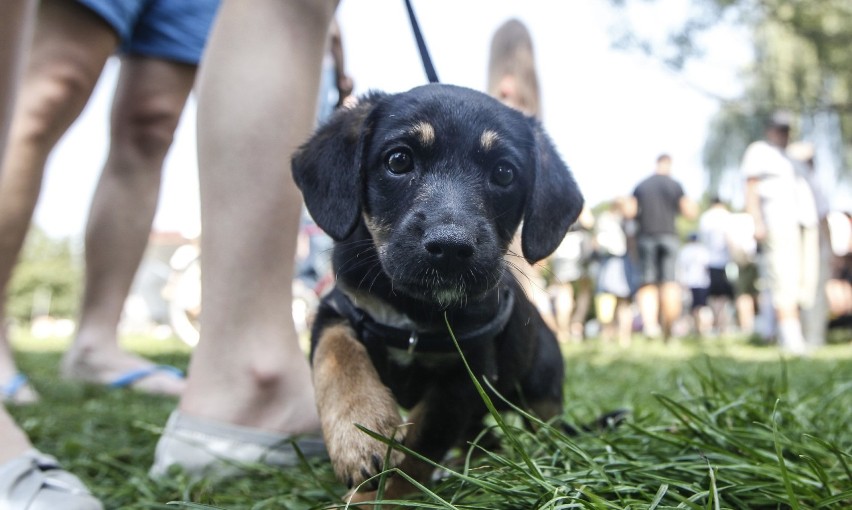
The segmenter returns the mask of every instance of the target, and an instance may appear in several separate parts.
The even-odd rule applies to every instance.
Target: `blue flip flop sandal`
[[[114,388],[125,388],[130,387],[135,383],[143,379],[151,376],[155,374],[162,373],[170,375],[178,379],[184,379],[184,373],[179,369],[175,367],[167,365],[154,365],[147,367],[130,371],[125,373],[108,383],[107,387]]]
[[[0,399],[3,402],[15,402],[17,394],[22,388],[28,384],[28,379],[23,373],[17,373],[5,384],[0,387]]]

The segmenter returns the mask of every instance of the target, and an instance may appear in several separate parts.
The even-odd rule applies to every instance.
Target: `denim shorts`
[[[679,238],[674,234],[640,235],[637,240],[642,285],[666,283],[675,281],[676,260],[680,244]]]
[[[198,65],[219,4],[219,0],[77,0],[81,5],[85,6],[107,22],[117,33],[121,41],[121,53],[132,54],[160,58],[181,63]]]

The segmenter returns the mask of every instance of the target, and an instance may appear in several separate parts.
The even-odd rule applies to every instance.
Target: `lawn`
[[[475,509],[590,508],[664,509],[769,508],[852,508],[852,344],[832,345],[805,359],[782,360],[774,348],[750,346],[734,338],[667,345],[638,341],[627,350],[592,342],[567,348],[566,421],[584,423],[606,411],[624,407],[633,411],[627,421],[615,430],[566,438],[559,427],[542,426],[534,433],[519,428],[517,416],[488,422],[502,441],[498,448],[471,456],[460,450],[438,482],[406,507]],[[40,449],[55,454],[93,489],[109,509],[208,508],[234,509],[296,509],[325,508],[338,504],[345,488],[335,481],[327,462],[317,460],[284,471],[258,466],[242,478],[223,482],[191,481],[178,472],[166,481],[154,482],[146,476],[158,435],[176,401],[60,381],[55,374],[66,339],[37,340],[18,334],[15,345],[20,366],[44,397],[38,405],[9,409]],[[129,338],[124,345],[162,362],[186,368],[189,351],[176,341]]]

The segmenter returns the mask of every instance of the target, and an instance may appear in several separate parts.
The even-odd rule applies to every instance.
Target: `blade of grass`
[[[720,510],[720,505],[718,489],[716,481],[716,475],[715,470],[707,457],[704,457],[707,462],[707,467],[709,472],[710,482],[710,499],[708,502],[707,508],[709,509],[712,502],[714,510]]]
[[[803,434],[803,437],[815,442],[827,450],[833,453],[842,467],[846,475],[847,481],[852,485],[852,471],[846,461],[847,458],[852,458],[852,454],[851,454],[840,449],[832,443],[812,435],[808,434]]]
[[[787,493],[792,510],[799,510],[799,502],[794,493],[787,468],[784,459],[778,431],[776,414],[780,399],[776,401],[776,402],[772,417],[772,426],[775,449],[781,472],[782,479]],[[786,379],[786,367],[784,373]]]
[[[438,505],[421,504],[410,501],[392,500],[381,501],[378,497],[375,501],[361,502],[357,503],[359,507],[366,504],[375,506],[386,505],[404,505],[410,508],[441,508],[453,510],[459,510],[458,508],[446,501],[437,494],[402,471],[397,468],[393,468],[387,471],[403,478],[410,483],[421,492],[434,500]],[[346,508],[350,508],[348,502]]]
[[[823,508],[832,507],[839,503],[844,503],[843,508],[848,508],[852,507],[852,489],[850,489],[819,501],[814,506],[814,508]]]
[[[497,484],[486,483],[476,478],[464,475],[453,470],[428,458],[396,441],[385,437],[356,423],[357,428],[377,440],[385,443],[400,451],[406,455],[411,456],[428,463],[433,466],[433,468],[442,470],[457,478],[464,480],[481,487],[484,490],[499,492],[505,488]]]
[[[502,401],[508,405],[511,410],[517,413],[526,420],[538,427],[540,431],[553,434],[557,438],[560,447],[566,447],[585,461],[590,466],[596,470],[603,478],[609,480],[608,474],[588,453],[579,448],[576,442],[572,441],[564,431],[545,421],[518,406],[501,395],[486,378],[485,380],[486,384]]]
[[[472,371],[463,353],[445,312],[444,315],[444,320],[454,345],[461,358],[463,364],[477,391],[485,404],[491,415],[522,458],[533,475],[543,480],[544,479],[537,466],[525,452],[515,436],[514,436],[506,425],[501,415],[498,411],[480,383],[477,376]]]
[[[668,490],[668,484],[661,484],[654,498],[650,504],[648,510],[655,510],[665,495]]]

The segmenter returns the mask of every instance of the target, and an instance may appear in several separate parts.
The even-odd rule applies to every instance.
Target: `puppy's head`
[[[578,215],[584,202],[571,174],[538,123],[482,93],[448,85],[427,85],[398,95],[371,94],[352,109],[340,111],[295,154],[292,167],[295,180],[315,221],[336,241],[345,241],[362,220],[371,234],[384,272],[390,277],[396,290],[430,299],[443,306],[459,304],[496,286],[504,269],[502,259],[519,224],[523,221],[522,246],[524,258],[534,263],[552,253]]]

